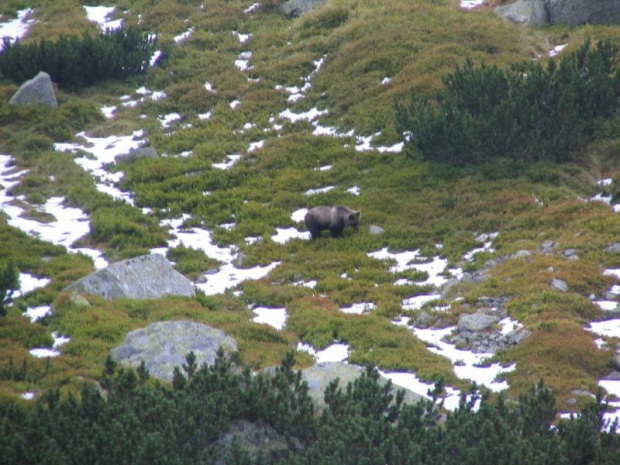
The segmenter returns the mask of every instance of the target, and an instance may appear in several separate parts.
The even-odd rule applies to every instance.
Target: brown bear
[[[342,205],[333,207],[327,206],[320,206],[313,208],[306,213],[304,220],[307,228],[310,232],[313,239],[320,237],[322,230],[329,230],[333,237],[338,237],[342,235],[345,226],[351,226],[353,229],[358,230],[361,215],[361,211],[356,211]]]

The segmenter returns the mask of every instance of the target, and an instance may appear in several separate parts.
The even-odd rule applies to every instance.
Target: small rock
[[[560,279],[554,278],[553,278],[550,283],[551,287],[561,292],[567,292],[568,290],[568,284],[564,281]]]
[[[427,328],[433,323],[434,319],[435,318],[426,312],[422,312],[416,320],[416,326],[423,328]]]
[[[516,259],[532,256],[532,252],[528,250],[519,250],[509,258]]]
[[[370,225],[368,229],[370,235],[380,235],[384,233],[385,233],[385,231],[382,227],[374,225]]]
[[[604,252],[609,253],[620,253],[620,243],[616,243],[608,245],[604,248]]]
[[[558,243],[554,241],[549,240],[545,240],[541,245],[540,250],[544,253],[552,253],[554,249],[558,246]]]
[[[74,290],[70,295],[69,297],[69,301],[76,306],[81,307],[90,307],[90,304],[88,300],[83,296]]]

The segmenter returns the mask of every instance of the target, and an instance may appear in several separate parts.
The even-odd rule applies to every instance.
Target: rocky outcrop
[[[112,264],[77,281],[68,286],[65,290],[99,295],[109,300],[121,298],[148,299],[155,299],[170,295],[175,295],[192,297],[196,294],[192,282],[175,270],[166,258],[158,254],[153,254],[133,258]]]
[[[543,0],[519,0],[516,2],[511,4],[499,6],[495,10],[496,14],[507,19],[512,22],[519,24],[523,24],[541,27],[547,22],[547,14]]]
[[[548,15],[548,22],[551,24],[562,24],[571,26],[575,26],[584,24],[603,25],[609,25],[620,24],[620,2],[617,0],[545,0],[545,5]]]
[[[122,345],[111,350],[111,358],[120,363],[137,369],[142,360],[151,376],[168,381],[172,381],[175,366],[181,367],[186,361],[186,356],[191,350],[196,356],[196,361],[198,368],[204,364],[213,365],[217,357],[217,352],[221,346],[226,354],[230,355],[238,350],[237,342],[223,331],[215,329],[205,324],[181,320],[151,323],[148,327],[130,332]]]
[[[281,12],[287,17],[291,18],[300,16],[302,14],[312,11],[325,4],[328,0],[290,0],[281,4],[280,7]]]
[[[511,4],[499,6],[495,10],[496,14],[518,24],[525,24],[540,27],[546,24],[560,24],[574,26],[585,24],[602,25],[609,25],[620,24],[620,2],[616,0],[519,0]]]
[[[456,330],[445,338],[447,342],[454,344],[460,348],[465,348],[477,353],[494,353],[501,349],[509,348],[517,345],[524,341],[531,333],[529,330],[519,327],[507,332],[502,331],[497,324],[501,318],[505,318],[507,314],[504,308],[505,300],[488,298],[483,297],[480,303],[482,307],[474,314],[461,314]],[[491,302],[493,306],[486,306]]]
[[[319,363],[302,371],[302,378],[307,382],[310,396],[314,401],[316,406],[321,410],[325,405],[323,395],[330,382],[338,378],[340,388],[345,390],[348,383],[352,382],[364,373],[366,369],[362,367],[338,362]],[[405,393],[405,403],[416,403],[424,397],[406,389],[397,386],[393,386],[392,391],[395,396],[398,389],[403,389]],[[382,385],[388,382],[387,378],[381,376],[378,382]]]
[[[16,93],[11,98],[9,102],[12,105],[26,105],[41,104],[53,107],[57,107],[58,105],[50,75],[44,72],[39,72],[35,77],[23,83]]]
[[[236,442],[251,458],[255,459],[260,455],[265,458],[267,463],[274,463],[280,459],[285,458],[289,453],[290,449],[285,437],[281,435],[273,428],[270,425],[243,420],[233,421],[229,430],[217,440],[210,450],[210,456],[215,457],[215,465],[224,465],[229,462],[233,457],[233,444]],[[297,451],[301,451],[301,444],[296,444]]]

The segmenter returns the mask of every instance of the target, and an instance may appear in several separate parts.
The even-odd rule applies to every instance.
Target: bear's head
[[[361,216],[361,212],[359,211],[353,211],[348,215],[347,220],[347,224],[352,227],[356,230],[358,230]]]

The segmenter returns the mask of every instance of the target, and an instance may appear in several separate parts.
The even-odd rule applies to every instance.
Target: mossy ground
[[[577,48],[587,36],[620,39],[619,28],[601,27],[527,29],[501,20],[488,11],[460,12],[455,1],[407,1],[333,0],[316,12],[289,21],[269,1],[251,15],[243,12],[251,3],[239,1],[118,1],[116,5],[126,24],[140,24],[159,33],[159,46],[168,52],[162,65],[126,82],[111,82],[71,94],[60,92],[58,110],[15,108],[6,103],[18,85],[0,81],[0,152],[12,154],[19,166],[30,170],[15,192],[36,205],[57,194],[91,214],[92,228],[84,243],[99,247],[113,260],[134,256],[165,243],[166,233],[158,224],[158,218],[191,214],[191,225],[208,227],[219,245],[238,245],[246,266],[282,262],[267,278],[241,284],[242,295],[136,302],[127,300],[108,302],[91,296],[89,307],[77,307],[61,292],[66,284],[94,270],[89,260],[35,240],[0,222],[0,257],[14,260],[21,271],[52,277],[52,284],[18,301],[1,324],[0,359],[41,374],[26,381],[0,380],[1,394],[72,384],[75,377],[96,378],[110,349],[121,343],[127,332],[155,321],[184,317],[226,330],[239,341],[241,359],[257,367],[276,364],[300,339],[322,349],[336,340],[350,344],[352,363],[377,364],[384,370],[412,370],[428,381],[443,376],[449,383],[464,386],[453,374],[449,361],[429,352],[411,333],[390,323],[402,313],[401,299],[429,292],[428,287],[394,285],[395,279],[421,277],[390,272],[388,263],[369,258],[367,253],[387,246],[393,251],[417,249],[430,258],[439,251],[455,267],[481,232],[499,232],[494,255],[482,254],[466,266],[479,269],[487,259],[526,249],[535,253],[530,258],[509,260],[491,270],[488,281],[461,286],[467,303],[481,296],[509,296],[508,311],[534,333],[523,346],[498,354],[498,360],[517,363],[517,370],[507,375],[514,397],[542,377],[564,398],[575,388],[595,390],[596,378],[608,370],[611,353],[597,349],[583,325],[602,313],[587,297],[601,294],[613,283],[601,270],[620,266],[620,256],[603,253],[604,246],[618,239],[620,220],[606,205],[581,200],[599,192],[594,180],[618,174],[619,119],[610,120],[596,141],[584,150],[579,166],[528,165],[501,161],[489,166],[457,169],[426,163],[401,154],[356,151],[354,138],[314,137],[310,123],[285,123],[278,134],[269,121],[289,105],[286,93],[275,86],[300,86],[322,56],[325,60],[306,98],[295,105],[295,112],[317,107],[331,111],[321,122],[366,135],[382,132],[373,140],[379,145],[397,143],[392,100],[405,98],[412,86],[428,95],[441,84],[441,77],[469,58],[505,66],[523,60],[542,59],[550,47],[563,42]],[[98,136],[129,133],[144,128],[153,147],[166,157],[121,166],[126,175],[120,188],[135,192],[136,208],[97,193],[90,176],[73,163],[71,155],[54,152],[52,142],[69,141],[81,129]],[[296,226],[289,216],[295,209],[322,204],[344,204],[363,211],[361,231],[338,240],[292,241],[282,246],[270,240],[277,227]],[[8,9],[35,5],[39,21],[25,41],[91,30],[78,1],[17,2]],[[247,305],[286,306],[290,318],[284,332],[253,323]],[[28,349],[44,343],[50,329],[72,336],[61,356],[46,363],[28,356]],[[217,265],[194,252],[179,247],[170,253],[179,270],[193,278]],[[167,93],[167,99],[143,102],[137,108],[121,107],[120,95],[133,95],[141,85]],[[535,252],[547,238],[578,251],[579,262]],[[54,316],[32,325],[19,315],[27,305],[54,303]],[[367,315],[345,315],[337,308],[358,302],[374,302],[378,308]],[[240,52],[251,51],[253,68],[245,74],[233,66]],[[245,156],[227,172],[211,167],[234,152]],[[182,122],[164,130],[156,118],[173,111],[182,114]],[[565,279],[570,289],[564,294],[549,288],[550,278]],[[115,119],[105,120],[98,110],[101,105],[118,105]],[[304,196],[306,190],[333,185],[335,189],[319,196]],[[194,35],[179,45],[172,39],[192,26]],[[301,279],[319,281],[314,290],[291,285]],[[265,139],[264,148],[247,154],[248,143]],[[374,237],[366,230],[369,224],[380,225],[386,233]],[[240,44],[233,31],[253,34],[248,44]],[[454,321],[462,309],[456,303],[445,321]],[[299,367],[311,364],[309,355],[298,353]],[[243,240],[250,235],[264,238],[250,247]],[[141,213],[142,205],[155,208],[152,216]],[[198,115],[212,110],[212,118],[203,122]],[[204,82],[212,83],[217,92],[206,92]],[[228,104],[239,99],[242,105],[233,111]],[[218,225],[235,221],[232,231]],[[191,149],[192,157],[174,157]],[[357,185],[360,196],[346,192]],[[257,127],[243,130],[248,121]]]

